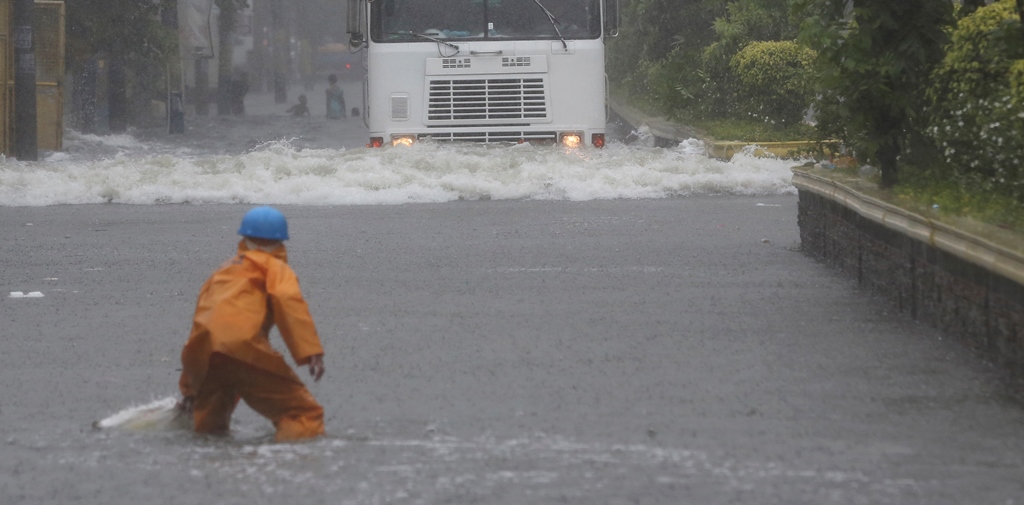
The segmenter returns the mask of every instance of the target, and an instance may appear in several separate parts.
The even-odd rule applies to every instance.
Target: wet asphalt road
[[[978,504],[1024,504],[1024,411],[992,369],[937,332],[892,314],[845,279],[799,252],[794,195],[585,202],[491,201],[372,207],[282,207],[292,223],[290,253],[325,344],[327,376],[310,388],[326,408],[330,437],[316,443],[274,447],[269,424],[241,408],[231,440],[207,440],[187,434],[95,433],[89,423],[129,405],[175,392],[180,347],[185,341],[197,289],[211,270],[234,252],[236,225],[246,205],[123,206],[114,204],[0,209],[0,325],[0,443],[0,503],[323,503]],[[44,298],[7,298],[10,291],[41,291]]]

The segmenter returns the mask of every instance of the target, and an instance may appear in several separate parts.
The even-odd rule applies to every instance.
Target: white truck
[[[617,34],[618,0],[349,0],[347,21],[352,47],[365,49],[364,120],[370,131],[369,147],[409,144],[425,140],[448,141],[559,143],[573,148],[587,143],[599,148],[605,144],[606,107],[605,39]]]

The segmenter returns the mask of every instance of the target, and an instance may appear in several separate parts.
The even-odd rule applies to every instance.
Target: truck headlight
[[[411,146],[416,142],[416,137],[412,135],[392,135],[391,142],[393,146]]]
[[[560,139],[560,143],[564,146],[570,148],[579,148],[582,144],[583,135],[578,132],[569,132],[567,133],[562,133]]]

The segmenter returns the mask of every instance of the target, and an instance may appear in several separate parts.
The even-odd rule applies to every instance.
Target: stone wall
[[[803,252],[833,265],[845,274],[856,279],[862,288],[885,299],[898,311],[936,328],[981,352],[986,358],[1008,370],[1017,381],[1024,381],[1024,284],[1009,276],[978,264],[975,258],[990,258],[983,254],[961,254],[955,249],[936,245],[935,231],[917,236],[887,222],[884,215],[864,213],[861,205],[850,205],[850,194],[837,199],[834,192],[797,185],[799,192],[798,221]]]

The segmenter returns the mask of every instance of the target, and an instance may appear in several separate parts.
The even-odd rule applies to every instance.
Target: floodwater
[[[69,132],[66,152],[48,153],[40,163],[0,162],[0,253],[3,257],[0,356],[0,502],[7,504],[121,503],[542,504],[1021,504],[1024,495],[1024,408],[1007,393],[998,373],[935,332],[894,315],[841,278],[800,254],[790,162],[739,155],[730,162],[707,159],[696,140],[671,149],[654,148],[641,132],[634,143],[613,142],[602,151],[532,146],[421,145],[369,151],[359,119],[288,118],[281,107],[257,95],[246,118],[190,118],[190,131],[179,138],[146,129],[106,138]],[[233,250],[237,220],[251,204],[279,204],[289,216],[293,238],[288,249],[326,346],[327,376],[310,390],[325,405],[329,436],[302,444],[274,444],[270,424],[241,406],[229,438],[203,437],[178,429],[139,432],[93,429],[93,421],[174,393],[180,353],[200,282]]]
[[[365,130],[357,117],[341,122],[280,116],[255,118],[206,118],[183,139],[150,132],[102,137],[68,132],[65,152],[49,154],[41,163],[8,162],[0,165],[0,205],[19,206],[96,203],[155,204],[182,203],[248,203],[330,205],[429,203],[463,200],[554,200],[577,201],[725,194],[750,195],[796,193],[790,182],[792,161],[759,159],[741,154],[728,163],[707,158],[698,140],[670,149],[613,143],[603,150],[570,150],[535,145],[499,146],[419,144],[409,148],[374,150],[323,146],[366,141]]]

